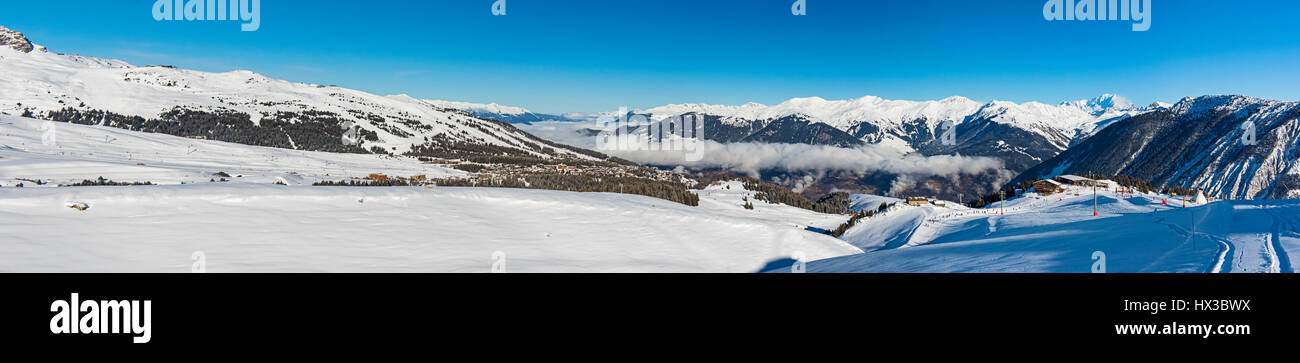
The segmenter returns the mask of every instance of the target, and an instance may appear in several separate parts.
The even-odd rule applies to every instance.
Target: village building
[[[1087,178],[1081,176],[1073,175],[1060,175],[1053,179],[1064,184],[1070,185],[1081,186],[1093,186],[1095,181],[1093,179]]]
[[[1056,181],[1069,185],[1104,188],[1110,189],[1118,186],[1118,183],[1108,180],[1097,180],[1075,175],[1062,175],[1055,178]]]
[[[1036,181],[1033,185],[1034,190],[1040,195],[1047,196],[1061,192],[1064,190],[1062,183],[1051,179],[1047,179]]]
[[[1110,180],[1102,179],[1104,180],[1097,180],[1098,187],[1108,190],[1116,190],[1120,188],[1120,186],[1117,182]]]

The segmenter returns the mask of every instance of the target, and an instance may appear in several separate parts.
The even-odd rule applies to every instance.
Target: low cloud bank
[[[642,163],[673,166],[679,165],[689,168],[723,168],[757,177],[760,171],[777,170],[792,172],[854,172],[858,173],[879,172],[918,176],[950,176],[979,174],[991,171],[1004,172],[1004,163],[996,158],[949,155],[924,156],[920,155],[900,155],[897,151],[877,145],[849,148],[820,145],[793,144],[743,143],[722,144],[712,141],[702,141],[694,144],[702,150],[703,159],[689,162],[681,151],[631,151],[601,150],[626,159]]]

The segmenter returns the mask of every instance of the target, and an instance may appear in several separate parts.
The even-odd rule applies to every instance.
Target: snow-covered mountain
[[[1012,126],[1044,137],[1062,149],[1067,148],[1073,142],[1081,140],[1112,123],[1144,111],[1154,109],[1155,105],[1144,108],[1134,106],[1132,102],[1120,96],[1106,94],[1090,100],[1071,101],[1055,105],[1033,102],[1019,104],[1001,101],[993,101],[983,106],[975,113],[969,116],[968,120],[974,121],[986,119],[1001,124]]]
[[[567,116],[535,113],[523,107],[508,106],[495,103],[484,104],[454,101],[436,100],[423,100],[439,108],[461,110],[479,118],[490,119],[515,124],[524,124],[545,121],[560,121],[569,120]]]
[[[1093,99],[1068,102],[1052,105],[1035,102],[1019,104],[1003,101],[979,102],[957,96],[935,101],[915,101],[887,100],[872,96],[848,100],[827,100],[817,97],[792,99],[773,106],[752,103],[736,106],[697,104],[676,104],[635,111],[656,120],[687,114],[705,115],[705,135],[719,142],[749,141],[776,120],[784,120],[782,128],[799,131],[786,138],[768,132],[761,139],[768,142],[809,143],[807,128],[818,129],[822,137],[811,139],[813,143],[843,145],[846,136],[864,143],[890,146],[902,152],[918,152],[928,155],[959,153],[965,155],[998,157],[1006,161],[1010,170],[1024,170],[1063,151],[1071,145],[1114,122],[1158,107],[1136,107],[1128,100],[1116,95],[1104,95]],[[939,139],[949,125],[955,125],[955,145],[945,145]],[[789,117],[797,117],[803,121],[803,128],[790,124]],[[835,129],[815,128],[816,124],[823,124]]]
[[[640,111],[637,113],[653,114],[655,119],[691,112],[695,113],[721,116],[732,122],[745,123],[755,120],[764,120],[800,114],[805,115],[811,119],[845,130],[852,129],[859,123],[868,122],[878,125],[899,125],[920,120],[928,120],[936,124],[943,121],[959,121],[979,107],[979,103],[963,97],[951,97],[943,100],[918,102],[912,101],[886,100],[872,95],[850,100],[826,100],[818,97],[790,99],[778,105],[770,106],[754,103],[737,106],[724,106],[700,104],[683,104],[662,106]]]
[[[470,155],[510,155],[514,157],[604,159],[599,153],[555,144],[522,131],[509,124],[472,115],[448,103],[435,103],[403,95],[380,96],[350,89],[277,80],[249,71],[209,73],[164,66],[135,66],[122,61],[54,53],[32,44],[20,33],[0,27],[0,71],[0,112],[58,121],[100,125],[265,146],[318,151],[404,154],[416,156],[451,157]],[[498,107],[501,112],[516,110]]]
[[[1167,108],[1118,121],[1063,153],[1025,172],[1012,183],[1062,174],[1124,175],[1151,182],[1155,187],[1174,186],[1200,189],[1208,194],[1234,198],[1294,198],[1300,196],[1300,103],[1266,100],[1242,96],[1205,96],[1197,98],[1187,98]]]

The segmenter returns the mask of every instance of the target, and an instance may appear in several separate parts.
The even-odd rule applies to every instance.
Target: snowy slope
[[[167,112],[179,109],[209,115],[231,113],[238,115],[226,122],[251,121],[238,132],[259,126],[277,130],[272,136],[289,138],[274,145],[298,149],[325,150],[344,143],[342,135],[350,127],[369,137],[359,138],[360,150],[382,149],[386,152],[401,154],[432,141],[444,148],[456,143],[487,145],[519,151],[523,155],[551,158],[550,152],[569,157],[591,158],[564,148],[548,148],[540,139],[507,125],[482,119],[461,111],[403,95],[381,96],[344,88],[298,83],[274,79],[249,71],[210,73],[159,66],[137,67],[121,61],[54,53],[37,46],[35,51],[26,52],[0,46],[0,112],[14,115],[28,113],[45,118],[74,118],[79,122],[142,129],[142,122],[128,123],[124,120],[106,119],[99,112],[141,117],[145,120],[163,119]],[[213,122],[208,118],[195,119],[200,128]],[[185,122],[185,116],[174,116],[166,121]],[[271,142],[264,133],[250,139]],[[282,121],[287,124],[268,124],[268,120]],[[294,124],[307,126],[294,129]]]
[[[377,172],[399,175],[447,176],[463,173],[424,164],[410,158],[298,151],[191,139],[98,126],[58,124],[53,145],[43,143],[42,121],[0,115],[0,242],[0,272],[188,272],[195,252],[203,252],[209,272],[491,272],[495,252],[504,252],[507,272],[753,272],[791,256],[818,259],[862,252],[850,245],[804,227],[833,228],[846,220],[846,216],[821,214],[782,205],[759,205],[754,211],[742,208],[743,188],[720,186],[701,191],[700,207],[691,207],[653,198],[619,194],[483,188],[353,187],[312,187],[305,184]],[[170,185],[118,187],[40,187],[18,178],[58,182],[92,179],[100,176],[119,181],[148,181]],[[209,182],[218,171],[231,174],[230,182]],[[69,203],[85,204],[85,211],[68,208]]]
[[[890,197],[865,194],[854,194],[849,198],[851,199],[850,210],[856,211],[877,210],[882,203],[887,204],[891,204],[902,201],[901,199]]]
[[[1105,253],[1107,272],[1293,272],[1293,255],[1286,252],[1300,247],[1300,202],[1294,200],[1261,202],[1227,201],[1183,205],[1181,200],[1161,195],[1124,195],[1104,190],[1098,198],[1099,216],[1094,217],[1091,190],[1081,188],[1044,198],[1032,192],[1006,202],[1004,211],[997,203],[985,209],[927,207],[901,207],[878,217],[865,219],[844,235],[847,241],[869,252],[808,263],[808,272],[1090,272],[1094,263],[1093,252]]]
[[[0,115],[0,186],[10,187],[29,179],[52,183],[72,183],[99,177],[121,182],[150,182],[158,184],[198,183],[223,178],[215,173],[225,172],[236,182],[304,184],[327,180],[332,181],[378,173],[397,176],[425,175],[435,178],[467,174],[462,171],[423,164],[411,158],[361,154],[328,153],[252,146],[206,140],[196,140],[165,135],[130,131],[110,127],[77,125]],[[41,128],[53,125],[51,144],[45,144],[44,136],[48,133]]]
[[[0,272],[189,272],[193,252],[205,253],[208,272],[490,272],[498,251],[504,253],[507,272],[754,272],[773,261],[797,255],[818,259],[860,252],[828,236],[742,214],[743,209],[719,210],[709,207],[693,208],[643,196],[481,188],[380,188],[288,187],[248,184],[205,184],[179,186],[0,189],[0,264]],[[66,207],[67,202],[86,203],[90,208],[83,212]]]

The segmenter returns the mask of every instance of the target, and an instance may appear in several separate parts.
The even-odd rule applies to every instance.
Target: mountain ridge
[[[1105,94],[1091,99],[1062,102],[1054,105],[1037,102],[1016,103],[1005,101],[978,102],[958,95],[931,101],[889,100],[874,96],[843,100],[828,100],[818,97],[794,98],[773,106],[752,102],[741,105],[675,104],[634,111],[655,121],[683,115],[706,115],[706,135],[724,135],[713,140],[721,142],[736,142],[753,139],[742,132],[759,130],[776,120],[786,120],[791,117],[807,120],[803,125],[785,124],[785,128],[796,131],[786,138],[768,135],[758,138],[766,142],[806,143],[848,146],[875,144],[886,146],[901,154],[918,153],[926,156],[949,154],[996,157],[1004,160],[1011,171],[1020,172],[1056,155],[1116,121],[1159,108],[1161,103],[1139,108],[1127,99],[1113,94]],[[951,127],[953,134],[947,141],[941,139]],[[806,135],[814,130],[822,136],[810,139]],[[710,126],[722,131],[707,132]],[[814,126],[818,124],[827,125],[834,129]],[[844,141],[850,137],[861,142]]]
[[[57,121],[107,126],[264,146],[320,151],[387,154],[442,158],[470,156],[560,159],[608,160],[608,155],[559,144],[533,136],[505,122],[478,117],[471,113],[402,95],[382,96],[345,88],[279,80],[247,70],[213,73],[182,69],[170,66],[137,66],[118,60],[52,53],[35,44],[32,51],[0,46],[0,108],[0,112]],[[30,43],[22,34],[9,29],[7,39]]]
[[[496,120],[514,124],[526,124],[544,121],[571,121],[572,119],[564,115],[557,115],[541,113],[537,113],[522,107],[503,105],[494,102],[486,104],[456,101],[425,99],[423,101],[440,108],[461,110],[477,117]]]
[[[1300,110],[1300,103],[1269,100],[1239,95],[1209,95],[1194,98],[1188,97],[1170,107],[1117,122],[1076,146],[1026,171],[1013,180],[1011,184],[1063,174],[1121,175],[1147,181],[1157,188],[1176,187],[1201,190],[1210,195],[1230,199],[1291,198],[1300,197]]]

